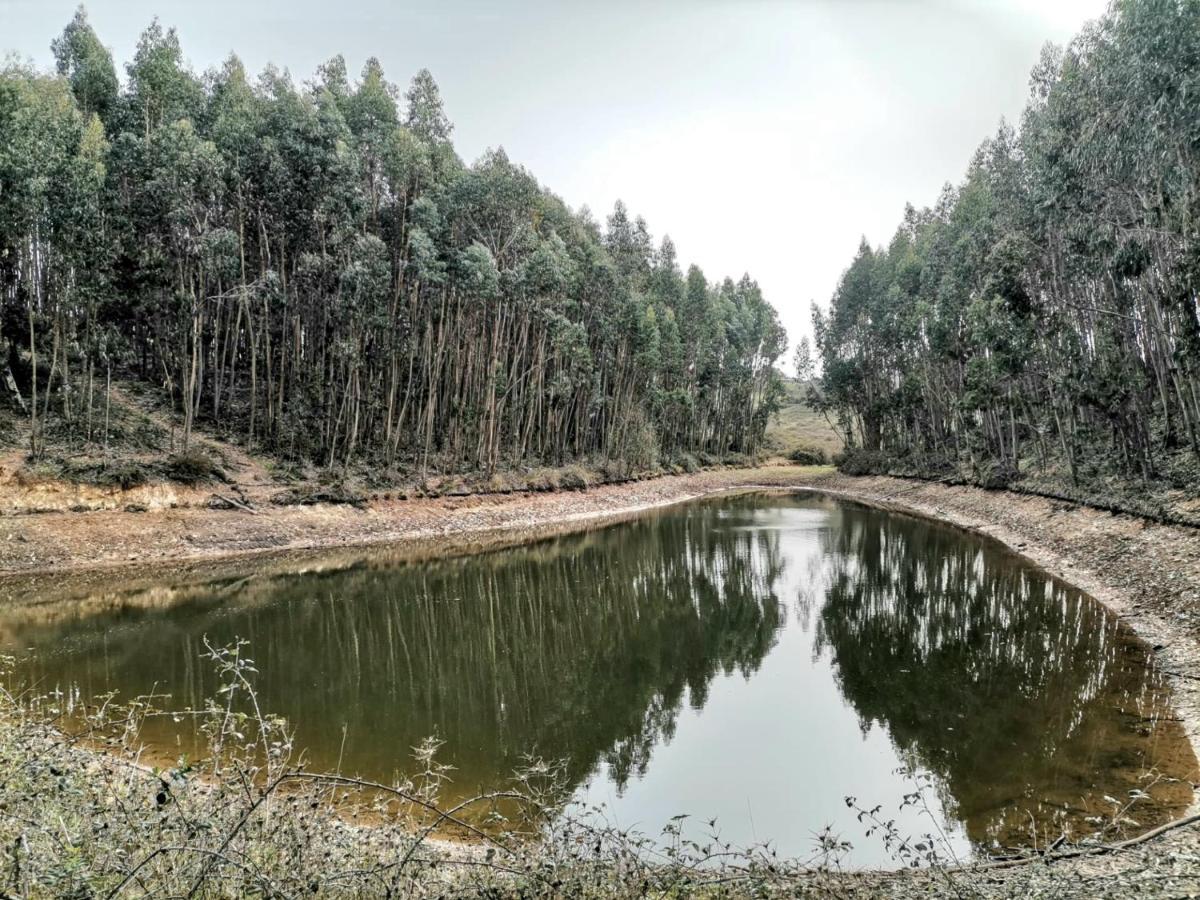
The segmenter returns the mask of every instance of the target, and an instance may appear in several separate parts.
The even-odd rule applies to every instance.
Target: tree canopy
[[[56,74],[10,64],[0,72],[0,334],[14,397],[33,423],[32,452],[42,453],[47,423],[77,442],[96,439],[95,385],[114,374],[163,386],[181,418],[184,446],[198,424],[267,452],[323,465],[489,471],[504,465],[615,458],[641,468],[682,453],[755,452],[780,390],[773,364],[787,343],[775,312],[750,277],[713,284],[696,267],[681,273],[671,240],[654,241],[645,222],[618,203],[602,228],[584,211],[573,211],[498,148],[468,166],[457,156],[437,83],[423,68],[402,92],[371,58],[355,82],[336,56],[302,86],[273,66],[252,79],[236,56],[201,76],[187,68],[178,34],[155,21],[142,34],[122,87],[110,57],[81,8],[54,44]]]
[[[1055,473],[1063,484],[1097,476],[1195,487],[1200,457],[1200,191],[1200,3],[1189,0],[1120,0],[1064,49],[1047,46],[1031,76],[1030,97],[1018,129],[1005,124],[977,150],[962,184],[947,187],[932,209],[910,209],[886,248],[863,243],[837,288],[828,313],[813,312],[822,370],[822,401],[838,415],[849,442],[928,473],[964,472],[987,483],[1002,483],[1034,473]]]

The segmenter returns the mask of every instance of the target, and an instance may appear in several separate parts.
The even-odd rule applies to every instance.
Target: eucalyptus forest
[[[232,17],[213,5],[154,0],[201,48],[191,63],[177,30],[114,0],[72,9],[0,0],[0,130],[0,900],[47,898],[796,898],[1059,898],[1199,896],[1200,574],[1200,0],[974,0],[586,3],[515,0],[345,0],[336,6],[257,0]],[[676,230],[655,236],[635,206]],[[939,191],[941,160],[963,165]],[[243,57],[225,53],[235,21]]]
[[[55,74],[10,62],[0,73],[0,324],[9,404],[29,421],[31,455],[45,455],[48,440],[99,443],[112,379],[132,379],[164,391],[179,420],[183,450],[198,425],[264,453],[334,469],[359,462],[376,468],[490,472],[509,464],[561,465],[577,459],[618,460],[638,471],[684,455],[753,454],[780,393],[774,363],[787,344],[776,314],[750,277],[711,284],[696,266],[682,272],[669,237],[655,244],[645,222],[618,202],[602,227],[585,208],[574,212],[499,148],[466,165],[455,152],[437,84],[423,69],[403,93],[372,58],[355,80],[336,56],[302,86],[274,67],[252,78],[235,56],[200,76],[188,69],[177,33],[154,22],[142,35],[123,81],[82,8],[53,43]]]
[[[828,312],[814,309],[817,360],[800,351],[801,366],[823,365],[818,401],[837,420],[854,452],[846,463],[850,471],[887,471],[1005,486],[1021,480],[1068,492],[1106,481],[1125,486],[1149,483],[1194,492],[1200,480],[1200,197],[1200,4],[1170,0],[1120,0],[1064,49],[1047,46],[1031,77],[1029,100],[1017,128],[1006,124],[978,148],[961,183],[946,188],[931,209],[908,208],[891,242],[877,249],[864,242],[840,281]]]

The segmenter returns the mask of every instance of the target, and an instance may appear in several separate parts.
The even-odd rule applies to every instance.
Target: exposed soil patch
[[[122,566],[203,561],[270,552],[340,548],[448,538],[500,530],[522,532],[548,525],[577,524],[738,488],[803,484],[829,470],[795,467],[717,470],[615,485],[604,485],[581,491],[528,494],[490,494],[410,500],[378,500],[362,505],[321,503],[259,506],[252,511],[228,504],[144,508],[137,503],[121,504],[116,497],[112,509],[13,516],[0,520],[0,575],[65,573]]]

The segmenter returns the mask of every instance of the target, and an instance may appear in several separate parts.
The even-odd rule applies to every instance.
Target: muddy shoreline
[[[825,470],[786,467],[712,471],[568,493],[469,497],[377,503],[362,511],[349,507],[285,507],[256,514],[200,508],[167,509],[146,513],[111,511],[24,516],[0,521],[0,597],[12,602],[64,602],[107,585],[150,585],[167,573],[258,573],[340,566],[398,554],[415,559],[494,548],[628,518],[649,510],[716,494],[765,489],[801,489],[947,523],[995,540],[1054,576],[1096,597],[1152,646],[1174,689],[1174,707],[1193,746],[1200,746],[1200,530],[1152,522],[1038,497],[880,477],[847,478]],[[1059,896],[1125,895],[1133,891],[1153,897],[1160,891],[1200,890],[1200,830],[1191,825],[1119,854],[990,872],[970,892],[1003,895],[1046,892]],[[842,885],[853,893],[902,896],[931,888],[930,874],[860,873]]]

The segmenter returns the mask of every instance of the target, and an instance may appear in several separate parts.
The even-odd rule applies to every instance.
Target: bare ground
[[[0,520],[0,593],[17,600],[35,593],[62,596],[72,583],[161,577],[163,567],[290,565],[297,558],[311,564],[313,551],[361,555],[369,546],[408,547],[414,552],[443,553],[574,528],[720,492],[762,488],[807,488],[876,506],[938,519],[1000,541],[1052,574],[1090,593],[1117,613],[1158,652],[1175,685],[1176,707],[1195,746],[1200,735],[1200,530],[1158,524],[1036,497],[880,477],[848,478],[820,469],[781,466],[751,470],[720,470],[596,488],[576,493],[489,495],[431,500],[377,501],[362,509],[344,506],[270,507],[257,512],[166,506],[143,513],[114,509],[12,516]],[[1190,824],[1116,853],[1006,867],[818,877],[803,890],[847,896],[1200,896],[1200,826]]]
[[[143,568],[148,564],[195,562],[267,553],[416,543],[497,532],[523,533],[540,528],[570,526],[735,489],[759,486],[789,486],[810,480],[827,469],[781,466],[777,468],[717,470],[597,487],[577,492],[494,494],[407,500],[375,500],[362,508],[348,505],[256,506],[253,510],[208,508],[203,502],[213,491],[148,486],[125,492],[106,490],[110,508],[75,511],[69,509],[0,517],[0,576],[19,574],[57,574],[118,567]],[[123,498],[141,498],[151,488],[173,491],[173,502],[137,511],[127,510]]]

